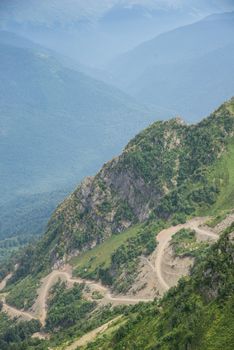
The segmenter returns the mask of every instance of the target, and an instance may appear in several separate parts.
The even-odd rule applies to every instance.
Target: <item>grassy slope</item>
[[[232,139],[228,147],[228,150],[224,156],[217,162],[214,173],[214,178],[218,179],[220,178],[224,180],[221,186],[221,191],[214,206],[213,207],[211,213],[215,213],[220,210],[231,210],[234,206],[234,139]]]
[[[70,263],[72,264],[76,271],[80,273],[85,272],[85,274],[90,274],[94,273],[97,268],[101,266],[105,268],[109,267],[111,263],[111,254],[115,251],[130,238],[135,237],[138,233],[141,225],[137,225],[121,233],[112,236],[102,244],[97,246],[91,250],[85,252],[79,256],[71,259]]]

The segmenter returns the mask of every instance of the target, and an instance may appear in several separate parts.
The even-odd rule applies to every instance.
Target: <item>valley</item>
[[[35,245],[29,245],[8,264],[2,265],[0,324],[8,328],[14,338],[26,350],[28,345],[40,350],[73,350],[77,348],[88,349],[117,350],[119,345],[132,349],[128,339],[135,349],[148,349],[148,345],[157,343],[158,339],[166,344],[167,340],[161,336],[160,325],[166,325],[163,334],[170,334],[171,316],[180,325],[195,319],[195,325],[202,316],[206,325],[201,329],[202,337],[197,337],[198,326],[192,325],[195,349],[204,350],[203,344],[197,348],[198,339],[208,345],[208,335],[214,326],[207,320],[211,317],[219,317],[220,302],[226,310],[224,322],[229,319],[230,326],[224,326],[220,334],[233,325],[229,312],[232,298],[233,260],[233,202],[229,200],[233,177],[233,98],[224,104],[209,117],[197,125],[189,126],[179,119],[155,123],[131,140],[121,155],[106,163],[96,176],[87,178],[81,184],[54,212],[42,237]],[[186,331],[177,328],[181,338],[176,343],[187,343]],[[3,342],[4,350],[9,342],[6,328]],[[148,330],[157,337],[147,335]],[[213,150],[207,154],[207,147]],[[160,163],[160,172],[156,171]],[[216,270],[210,274],[210,268]],[[215,342],[220,344],[221,338]]]
[[[178,118],[167,121],[155,122],[129,142],[121,154],[105,164],[95,176],[86,178],[57,208],[52,215],[43,236],[35,243],[24,248],[8,262],[1,265],[1,305],[0,322],[3,326],[3,348],[14,342],[21,344],[24,350],[31,347],[41,350],[75,348],[80,346],[84,349],[116,349],[120,346],[132,349],[127,337],[136,350],[148,349],[159,341],[164,344],[166,350],[172,350],[167,343],[171,336],[175,344],[194,344],[194,350],[203,350],[205,346],[196,344],[201,341],[208,345],[209,333],[214,327],[208,320],[213,317],[219,319],[220,305],[226,308],[224,321],[233,318],[228,314],[232,300],[233,258],[233,131],[234,125],[233,98],[223,104],[207,118],[195,125],[188,125]],[[167,338],[171,331],[171,322],[175,325],[176,333]],[[188,340],[190,327],[193,335],[192,340]],[[226,324],[221,330],[226,334]],[[14,341],[9,341],[8,331]],[[221,337],[216,343],[223,342]],[[203,335],[198,337],[198,330]],[[148,330],[153,335],[147,336]]]
[[[234,350],[234,345],[234,51],[234,3],[230,0],[101,0],[1,0],[0,5],[0,271],[0,350]]]

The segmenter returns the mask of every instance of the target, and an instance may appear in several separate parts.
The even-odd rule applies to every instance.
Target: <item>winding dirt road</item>
[[[6,312],[10,317],[15,318],[13,317],[21,318],[27,321],[29,321],[33,319],[37,319],[36,317],[29,312],[24,311],[16,309],[16,308],[11,306],[7,304],[6,304],[5,300],[5,296],[4,295],[1,299],[2,303],[3,301],[3,306],[2,311]]]
[[[167,229],[162,230],[157,236],[157,241],[158,241],[156,257],[154,266],[154,270],[156,274],[160,289],[165,293],[170,287],[163,277],[162,268],[162,263],[166,248],[168,247],[173,235],[179,231],[184,228],[189,228],[195,230],[198,236],[202,236],[199,238],[203,239],[204,237],[214,239],[212,240],[217,240],[219,236],[213,232],[207,229],[201,228],[199,227],[207,221],[207,218],[196,218],[189,221],[184,224],[176,225],[178,226],[173,226]]]
[[[56,282],[60,279],[67,282],[69,288],[76,283],[83,283],[89,286],[92,290],[101,292],[103,296],[101,303],[108,304],[106,303],[111,303],[119,305],[122,304],[135,304],[139,302],[148,302],[154,300],[151,298],[138,298],[130,296],[127,297],[123,296],[116,296],[112,295],[110,289],[97,282],[79,278],[72,277],[72,267],[66,264],[62,270],[54,270],[42,280],[42,283],[38,291],[38,297],[32,309],[32,313],[17,309],[6,304],[5,299],[5,295],[2,295],[3,309],[10,317],[20,317],[26,320],[39,319],[42,325],[45,326],[47,311],[47,302],[50,290]],[[144,257],[142,257],[148,264],[154,272],[157,280],[158,286],[162,293],[166,292],[170,287],[164,278],[162,270],[162,263],[166,248],[168,247],[172,236],[182,228],[190,228],[195,230],[198,235],[200,235],[201,239],[205,239],[209,238],[213,240],[217,240],[219,236],[215,233],[205,228],[200,228],[207,220],[207,218],[195,218],[184,224],[173,226],[160,232],[157,236],[158,244],[156,250],[156,255],[154,264]],[[7,282],[11,275],[8,275],[0,284],[0,291],[3,290]]]
[[[134,304],[142,301],[143,302],[151,301],[151,299],[145,299],[121,297],[113,296],[108,288],[104,286],[97,282],[92,281],[79,278],[73,278],[71,274],[71,268],[68,264],[64,267],[64,271],[56,270],[52,271],[43,281],[42,285],[38,291],[38,297],[35,303],[34,307],[34,311],[37,317],[40,321],[44,327],[47,313],[47,301],[49,293],[54,284],[59,280],[67,282],[69,287],[76,283],[88,285],[94,290],[104,293],[104,297],[103,298],[105,303],[115,302],[118,304]]]

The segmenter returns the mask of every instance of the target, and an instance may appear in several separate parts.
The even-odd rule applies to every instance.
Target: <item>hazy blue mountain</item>
[[[99,66],[116,55],[128,50],[144,41],[152,38],[158,34],[186,24],[194,22],[209,14],[234,9],[233,1],[202,0],[181,0],[177,1],[163,0],[104,0],[100,1],[92,0],[45,0],[41,1],[33,0],[2,0],[0,4],[0,22],[5,29],[19,33],[41,44],[80,61],[80,62],[94,66]]]
[[[168,106],[178,114],[183,115],[190,122],[198,120],[204,115],[204,111],[208,114],[224,100],[232,96],[234,89],[234,83],[233,79],[234,73],[234,43],[208,53],[201,57],[184,62],[167,64],[166,70],[164,66],[153,67],[143,74],[141,89],[136,89],[136,96],[150,103],[156,103],[162,106]]]
[[[8,238],[20,236],[29,237],[43,233],[45,227],[50,216],[55,209],[59,202],[61,202],[69,192],[72,188],[64,190],[56,191],[49,193],[43,193],[28,195],[22,195],[15,198],[6,202],[0,206],[0,242],[8,237]]]
[[[136,102],[118,90],[76,71],[68,69],[44,50],[26,47],[22,47],[20,38],[18,46],[6,44],[6,39],[0,42],[0,77],[0,164],[1,168],[0,185],[1,200],[5,197],[11,197],[25,192],[30,193],[50,191],[67,184],[75,183],[85,175],[93,173],[101,163],[119,151],[129,137],[137,132],[142,126],[152,121],[152,117],[145,108],[141,108]],[[2,32],[0,38],[6,38]]]
[[[137,47],[133,50],[119,57],[109,65],[109,69],[112,73],[114,83],[119,80],[119,85],[134,96],[142,101],[164,107],[171,108],[175,113],[184,115],[187,120],[191,121],[196,120],[209,113],[224,99],[230,98],[233,94],[234,82],[232,78],[234,73],[234,53],[233,49],[234,41],[234,12],[209,16],[203,20],[191,25],[185,26],[163,34]]]
[[[15,236],[18,244],[18,236],[27,240],[32,235],[41,233],[51,213],[69,190],[86,175],[92,175],[101,165],[105,161],[119,152],[128,139],[134,135],[143,127],[157,118],[163,116],[165,112],[155,114],[145,107],[140,106],[135,100],[118,90],[90,77],[79,71],[67,68],[71,65],[69,60],[57,55],[53,56],[52,52],[14,34],[2,31],[0,37],[0,170],[0,240],[9,236]],[[13,241],[3,243],[11,247]],[[74,65],[76,69],[82,65]]]

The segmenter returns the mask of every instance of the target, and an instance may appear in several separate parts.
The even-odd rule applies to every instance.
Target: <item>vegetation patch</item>
[[[121,293],[126,293],[131,287],[134,282],[138,272],[139,259],[141,255],[148,255],[152,253],[155,249],[157,244],[156,241],[156,235],[166,226],[161,222],[146,222],[142,227],[138,235],[134,237],[128,239],[125,244],[121,245],[116,251],[114,251],[111,257],[111,263],[110,267],[106,269],[100,268],[98,272],[102,282],[107,284],[112,285],[114,291]]]
[[[157,222],[149,221],[144,224],[135,226],[117,235],[113,235],[102,244],[97,246],[91,250],[84,253],[80,256],[71,260],[72,263],[75,268],[75,274],[85,278],[89,278],[100,279],[105,284],[112,286],[114,291],[121,293],[126,293],[131,287],[137,274],[137,271],[140,255],[148,255],[152,253],[156,247],[156,236],[166,225],[160,221]]]
[[[45,343],[38,339],[31,339],[31,335],[40,330],[40,323],[36,320],[32,320],[28,322],[13,320],[9,319],[6,313],[0,312],[0,350],[28,350],[32,349],[39,350],[44,350],[48,349]]]
[[[135,237],[140,231],[141,226],[137,225],[121,233],[113,235],[108,239],[106,241],[90,250],[83,253],[77,257],[71,259],[70,262],[74,268],[74,274],[84,277],[94,278],[98,277],[97,273],[98,267],[107,268],[111,265],[111,257],[114,252],[123,244],[130,238]]]
[[[206,222],[206,225],[212,228],[216,227],[217,225],[225,219],[230,212],[229,210],[227,211],[221,211],[216,215]]]
[[[193,257],[200,253],[204,249],[209,246],[208,243],[202,242],[198,242],[196,238],[196,231],[190,229],[186,229],[184,228],[179,231],[173,235],[171,242],[171,246],[175,256],[182,257],[188,256]]]
[[[66,349],[68,344],[69,344],[83,336],[85,334],[97,328],[115,318],[118,316],[123,315],[129,307],[125,306],[121,306],[112,308],[111,305],[107,305],[100,307],[96,308],[90,312],[87,312],[81,319],[77,320],[74,324],[67,327],[62,327],[58,330],[52,331],[50,341],[48,345],[53,348],[60,349]]]
[[[230,211],[234,206],[234,139],[232,139],[227,148],[227,152],[217,161],[210,175],[210,181],[219,185],[220,191],[219,196],[218,194],[217,200],[212,207],[209,213],[214,215],[222,211]]]
[[[52,289],[48,303],[48,310],[46,322],[46,329],[50,331],[56,331],[73,326],[77,322],[85,319],[85,318],[89,312],[93,311],[97,303],[85,300],[83,296],[84,285],[80,284],[75,284],[73,288],[67,290],[66,283],[62,282],[58,282]]]
[[[23,309],[27,310],[31,308],[33,305],[37,297],[37,290],[40,286],[40,282],[39,278],[35,278],[30,276],[27,276],[27,277],[13,285],[9,285],[9,287],[6,287],[5,291],[9,293],[6,298],[6,302],[10,305],[14,306],[18,309]]]

